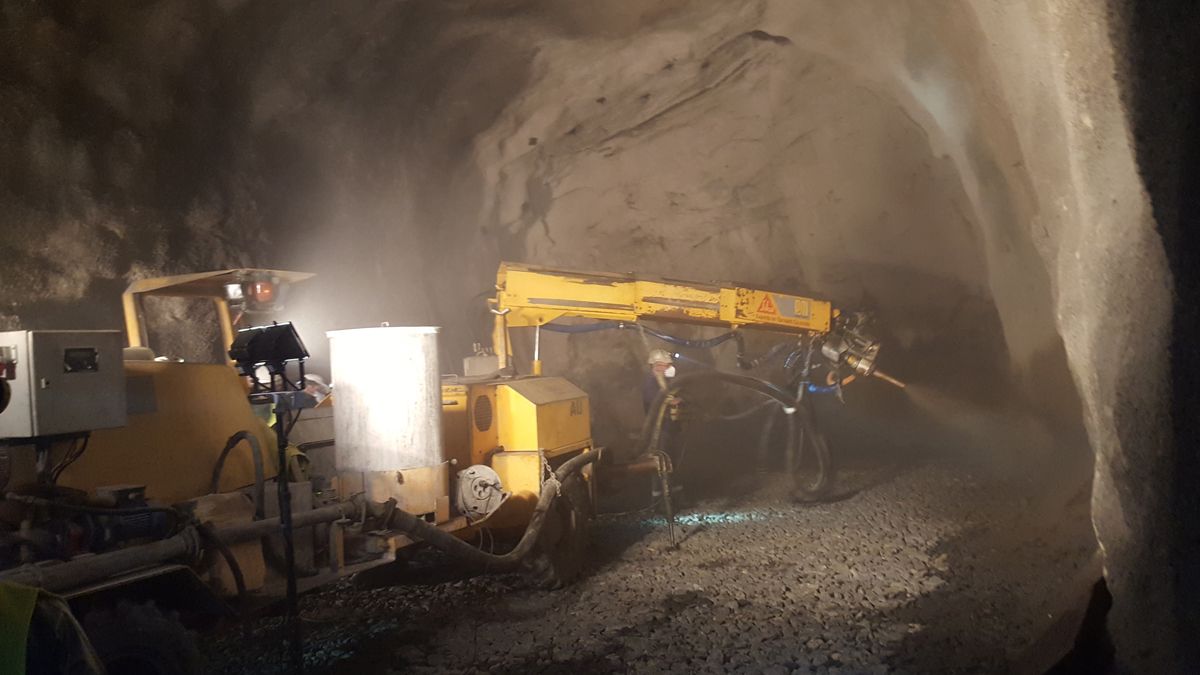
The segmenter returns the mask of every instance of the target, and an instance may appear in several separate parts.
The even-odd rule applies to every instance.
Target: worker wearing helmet
[[[643,381],[643,404],[646,415],[657,415],[659,411],[650,409],[659,393],[668,389],[676,373],[673,355],[665,349],[655,349],[650,351],[647,362],[651,369]],[[662,425],[658,447],[674,459],[678,457],[677,443],[681,435],[681,398],[672,395],[666,398],[667,410]],[[660,486],[657,480],[652,480],[651,498],[657,500],[661,495]],[[672,479],[672,493],[683,489],[677,484],[677,479]]]
[[[652,349],[647,360],[650,370],[643,383],[643,408],[649,414],[649,409],[659,392],[667,389],[676,373],[672,354],[664,349]],[[671,403],[672,407],[678,408],[678,400],[675,396]],[[673,418],[677,419],[678,415],[676,413]]]

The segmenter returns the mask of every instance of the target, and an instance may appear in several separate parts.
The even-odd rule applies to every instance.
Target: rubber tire
[[[830,449],[824,434],[820,430],[810,404],[803,404],[796,412],[800,447],[796,457],[793,476],[794,482],[794,496],[797,501],[808,503],[822,502],[829,498],[834,486],[835,472]]]
[[[582,575],[586,566],[590,549],[590,531],[592,508],[588,484],[582,477],[577,474],[570,477],[562,484],[560,494],[553,503],[537,544],[523,566],[523,571],[532,584],[540,588],[550,590],[562,588],[576,582]]]
[[[114,608],[89,611],[84,620],[84,627],[93,646],[109,673],[137,675],[196,675],[201,672],[199,652],[194,635],[181,624],[176,615],[163,613],[153,602],[136,604],[128,601],[120,601]]]

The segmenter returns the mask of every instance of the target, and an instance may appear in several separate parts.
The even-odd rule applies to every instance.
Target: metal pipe
[[[44,589],[53,592],[61,592],[146,567],[181,558],[195,559],[202,549],[200,537],[195,528],[189,527],[178,534],[160,541],[96,555],[81,557],[63,563],[51,565],[28,565],[0,572],[0,580]]]
[[[51,565],[28,565],[0,572],[0,580],[60,592],[175,559],[197,559],[203,549],[201,538],[195,527],[188,527],[178,534],[166,539],[102,554],[81,557],[64,563]],[[559,491],[548,485],[543,490],[523,537],[512,551],[503,555],[489,554],[428,523],[416,516],[400,510],[395,512],[396,529],[430,544],[466,561],[497,570],[514,568],[531,552],[539,537],[546,515]],[[213,529],[213,535],[227,545],[254,540],[277,533],[282,524],[278,517]],[[295,513],[291,525],[297,528],[353,517],[360,507],[352,500],[316,509]],[[586,465],[597,460],[600,452],[594,451],[582,454],[567,461],[555,471],[554,478],[560,483],[573,476]]]
[[[643,457],[627,463],[613,464],[607,464],[597,470],[596,475],[599,480],[607,484],[635,476],[656,473],[658,469],[658,460],[653,457]]]
[[[871,374],[874,376],[899,388],[904,389],[908,386],[905,383],[877,369]]]
[[[253,540],[280,533],[281,519],[277,517],[214,529],[215,536],[229,545]],[[353,502],[347,501],[316,509],[296,512],[292,519],[292,527],[299,528],[329,522],[353,516],[358,512],[358,506]]]
[[[532,374],[536,376],[542,375],[542,363],[540,359],[540,341],[541,325],[535,326],[533,359],[532,364]]]

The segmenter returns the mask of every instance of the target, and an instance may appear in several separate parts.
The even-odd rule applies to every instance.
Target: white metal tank
[[[359,472],[400,471],[443,464],[440,380],[437,351],[438,327],[414,327],[386,326],[328,332],[335,403],[335,434],[338,470]]]

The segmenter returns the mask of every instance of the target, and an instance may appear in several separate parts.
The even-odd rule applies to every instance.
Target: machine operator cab
[[[219,329],[219,340],[208,346],[210,351],[221,355],[219,359],[201,359],[205,361],[226,362],[237,329],[255,322],[261,322],[281,311],[293,285],[316,276],[310,273],[260,269],[233,269],[147,279],[133,282],[124,293],[123,300],[128,347],[126,353],[127,360],[178,360],[177,354],[155,353],[155,348],[166,352],[178,345],[151,345],[151,326],[161,326],[170,308],[148,306],[164,299],[210,303]],[[187,307],[192,311],[198,311],[197,307]]]
[[[146,486],[146,497],[165,503],[175,503],[210,493],[212,471],[227,441],[241,430],[255,435],[262,446],[268,476],[276,473],[273,433],[247,401],[247,386],[227,358],[238,328],[279,309],[292,284],[311,278],[313,274],[261,269],[232,269],[134,281],[123,294],[127,342],[124,357],[128,416],[126,426],[92,432],[89,450],[63,472],[58,484],[91,492],[101,486],[132,483]],[[226,459],[217,488],[222,492],[242,488],[255,483],[253,460],[247,452],[232,452]],[[216,313],[216,327],[190,336],[196,322],[173,320],[169,315],[190,299],[187,312],[202,309]],[[179,344],[190,344],[202,357],[182,360],[173,352]],[[153,343],[154,326],[166,326],[164,343]],[[167,321],[155,312],[166,309]]]

